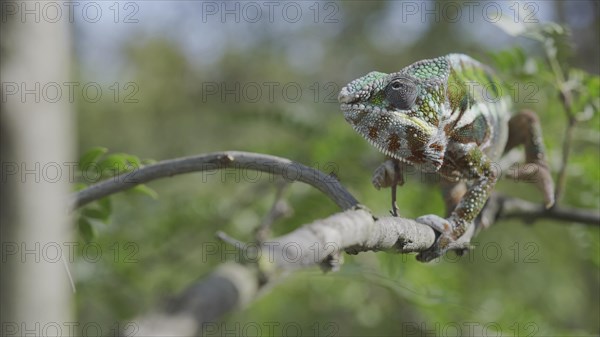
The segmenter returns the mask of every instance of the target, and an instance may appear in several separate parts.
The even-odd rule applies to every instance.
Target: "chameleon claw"
[[[429,226],[437,232],[442,233],[451,233],[452,227],[449,220],[433,214],[425,215],[417,218],[416,221],[425,225]]]
[[[470,239],[462,237],[456,238],[454,231],[454,227],[448,218],[446,219],[433,214],[419,217],[416,221],[430,227],[439,234],[434,244],[428,249],[418,254],[416,259],[422,262],[428,262],[443,255],[450,250],[455,250],[460,255],[462,255],[471,248],[470,243]]]

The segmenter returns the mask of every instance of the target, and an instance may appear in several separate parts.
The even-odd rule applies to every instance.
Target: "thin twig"
[[[270,230],[273,223],[279,219],[290,215],[292,211],[290,207],[284,199],[283,196],[285,191],[289,185],[286,181],[281,179],[276,185],[276,193],[275,198],[273,204],[271,208],[259,226],[256,231],[255,237],[257,242],[264,242],[270,234]]]
[[[567,88],[565,76],[564,72],[556,57],[556,52],[551,51],[551,47],[550,44],[546,43],[545,48],[546,55],[558,86],[560,100],[564,109],[567,119],[567,125],[565,131],[565,138],[563,142],[562,158],[557,180],[557,187],[555,193],[555,205],[557,205],[564,193],[566,185],[566,179],[567,167],[569,163],[569,159],[573,135],[573,131],[577,121],[572,108],[572,92],[570,88]]]
[[[539,204],[516,198],[497,196],[500,203],[499,209],[496,218],[499,219],[516,218],[531,223],[537,220],[544,219],[559,221],[570,223],[574,222],[594,226],[600,226],[600,213],[596,210],[589,210],[558,206],[548,209]]]
[[[561,166],[557,178],[557,186],[555,194],[555,204],[559,203],[560,199],[564,194],[565,189],[566,185],[567,169],[569,163],[569,159],[574,130],[576,123],[576,118],[568,113],[568,120],[563,143]],[[564,102],[563,105],[568,106]]]
[[[222,241],[229,244],[233,246],[238,250],[242,250],[246,245],[245,243],[232,237],[226,233],[222,231],[217,231],[215,234],[216,237]]]

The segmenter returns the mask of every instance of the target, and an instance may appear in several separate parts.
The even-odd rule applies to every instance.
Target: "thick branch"
[[[244,254],[250,256],[260,256],[258,263],[246,265],[231,263],[224,264],[203,280],[192,285],[175,299],[162,312],[148,314],[136,320],[137,332],[144,336],[185,335],[195,335],[200,330],[215,327],[218,319],[221,315],[237,308],[242,308],[258,295],[261,288],[258,278],[257,265],[264,272],[271,274],[317,265],[327,268],[334,267],[341,252],[357,253],[361,251],[378,251],[382,250],[405,253],[421,251],[431,246],[435,239],[435,232],[429,227],[406,218],[394,217],[387,217],[375,220],[369,212],[363,209],[345,211],[303,226],[286,235],[272,239],[258,247],[258,254]],[[257,245],[248,245],[239,249],[256,249]]]
[[[420,252],[428,248],[435,242],[435,232],[429,227],[413,220],[399,217],[386,217],[379,219],[374,219],[370,212],[363,209],[356,209],[338,213],[324,219],[320,219],[299,228],[283,236],[269,240],[262,245],[261,249],[262,265],[266,262],[276,269],[288,270],[311,266],[329,264],[331,268],[337,263],[336,258],[341,252],[357,253],[363,251],[392,251],[398,253]]]
[[[289,181],[300,181],[315,187],[331,199],[342,209],[348,209],[358,204],[357,200],[332,176],[327,175],[317,170],[285,158],[255,153],[231,151],[227,151],[163,161],[136,169],[130,172],[119,175],[112,179],[105,180],[76,193],[71,201],[71,209],[76,209],[86,204],[112,194],[132,188],[138,185],[162,178],[186,173],[206,171],[211,171],[228,168],[256,170],[282,176]]]
[[[198,331],[215,326],[218,319],[223,315],[233,310],[242,308],[256,297],[259,287],[257,280],[255,267],[233,263],[224,263],[201,281],[195,283],[169,302],[167,306],[159,312],[149,313],[137,319],[135,323],[127,327],[136,327],[135,331],[129,331],[125,329],[121,332],[121,336],[195,336]]]

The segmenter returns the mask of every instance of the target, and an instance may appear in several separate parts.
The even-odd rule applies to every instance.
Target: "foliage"
[[[133,171],[153,162],[153,160],[141,160],[136,156],[124,153],[116,153],[107,155],[108,149],[103,147],[93,147],[82,154],[78,162],[76,173],[76,178],[80,181],[75,184],[75,190],[82,190],[94,183],[133,172]],[[78,217],[77,221],[79,233],[86,243],[92,242],[97,233],[92,223],[96,221],[109,224],[110,215],[113,209],[111,198],[112,197],[108,196],[84,206],[78,210]],[[138,184],[129,191],[131,191],[146,195],[154,199],[158,198],[158,193],[144,184]]]

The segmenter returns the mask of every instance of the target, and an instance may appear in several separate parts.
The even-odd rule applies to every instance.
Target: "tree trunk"
[[[73,231],[65,203],[70,188],[69,181],[73,178],[68,166],[73,162],[74,136],[74,122],[65,82],[69,82],[69,73],[71,50],[68,17],[51,23],[42,14],[44,2],[0,2],[2,21],[0,49],[1,60],[0,149],[1,172],[0,193],[0,238],[2,251],[0,297],[1,336],[21,336],[76,335],[76,325],[73,318],[72,283],[68,268],[69,260],[74,257],[69,248]]]

